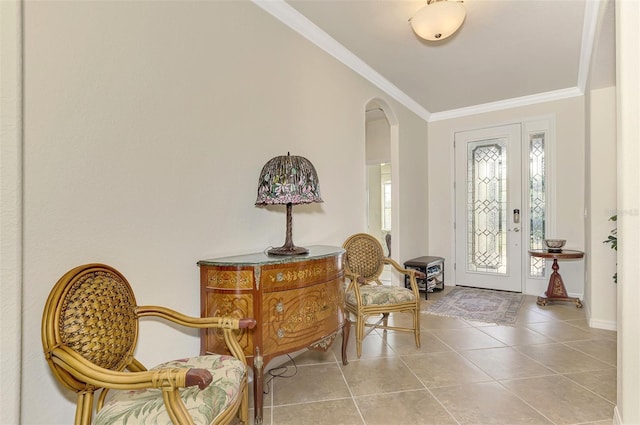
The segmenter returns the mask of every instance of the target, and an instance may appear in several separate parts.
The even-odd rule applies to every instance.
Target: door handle
[[[520,229],[516,227],[516,228],[513,229],[514,232],[519,232]]]
[[[520,210],[518,209],[514,209],[513,212],[513,222],[515,223],[519,223],[520,221]]]

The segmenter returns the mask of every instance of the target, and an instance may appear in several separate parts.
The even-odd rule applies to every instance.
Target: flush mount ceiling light
[[[427,5],[420,9],[410,20],[412,28],[417,35],[424,39],[432,41],[442,40],[454,34],[460,27],[465,19],[466,13],[461,1],[435,0],[428,0]]]

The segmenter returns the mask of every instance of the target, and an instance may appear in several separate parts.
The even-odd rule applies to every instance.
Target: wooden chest
[[[201,317],[227,316],[256,318],[257,326],[251,330],[243,330],[237,337],[249,363],[254,368],[254,405],[256,413],[256,424],[262,421],[263,372],[270,360],[277,356],[293,352],[307,347],[325,350],[330,347],[338,332],[346,323],[344,309],[344,275],[343,264],[344,250],[338,247],[324,246],[311,246],[308,254],[293,256],[271,256],[261,253],[199,261],[201,281]],[[201,335],[201,353],[228,353],[221,333],[214,330],[202,330]],[[347,326],[343,334],[343,363],[346,363]]]

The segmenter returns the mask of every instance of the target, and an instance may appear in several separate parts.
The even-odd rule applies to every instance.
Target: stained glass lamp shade
[[[324,202],[320,195],[320,188],[316,170],[309,160],[300,156],[291,156],[288,152],[287,156],[278,156],[271,159],[264,165],[259,177],[257,198],[255,205],[259,206],[266,205],[276,205],[281,204],[286,205],[286,232],[285,243],[282,247],[269,249],[268,254],[273,255],[296,255],[308,253],[308,249],[303,247],[296,247],[292,241],[292,205]]]

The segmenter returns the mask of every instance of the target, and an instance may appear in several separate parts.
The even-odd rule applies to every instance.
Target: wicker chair
[[[69,389],[77,393],[75,425],[102,424],[138,424],[143,423],[166,424],[228,424],[238,416],[241,421],[248,424],[248,395],[246,359],[234,335],[234,330],[255,327],[255,319],[197,318],[186,316],[167,308],[152,306],[137,306],[131,287],[123,275],[113,268],[102,264],[88,264],[74,268],[61,277],[52,290],[45,305],[42,321],[42,339],[45,356],[56,378]],[[138,336],[138,319],[144,316],[157,316],[181,325],[198,328],[220,328],[233,356],[219,355],[198,356],[165,363],[148,370],[133,356]],[[97,413],[93,415],[94,393],[102,388],[97,403]],[[112,392],[105,404],[108,389],[121,390]]]
[[[364,331],[366,327],[409,332],[414,333],[416,346],[420,348],[420,301],[418,287],[416,281],[416,274],[422,275],[419,271],[402,268],[397,262],[390,258],[384,256],[382,245],[378,240],[368,234],[360,233],[351,236],[344,242],[343,247],[346,251],[345,260],[345,274],[350,280],[346,293],[346,310],[356,318],[356,339],[357,357],[360,358],[362,353],[362,342],[366,335]],[[396,271],[409,276],[411,289],[389,285],[383,285],[380,279],[385,264],[391,265]],[[388,319],[389,313],[406,312],[412,315],[413,326],[409,328],[388,325]],[[377,322],[368,322],[369,316],[382,315]]]

